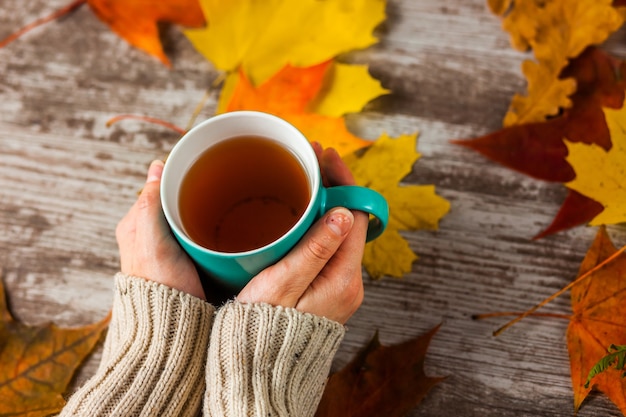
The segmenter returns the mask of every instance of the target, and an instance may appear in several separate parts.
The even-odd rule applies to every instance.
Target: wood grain
[[[388,0],[388,21],[377,31],[381,41],[377,46],[340,57],[345,62],[369,63],[372,74],[393,92],[370,103],[365,111],[348,117],[353,132],[374,139],[383,131],[393,135],[420,131],[418,149],[423,155],[405,181],[411,184],[435,184],[439,193],[453,205],[436,232],[407,232],[403,234],[420,258],[405,278],[373,281],[366,277],[365,303],[352,320],[334,367],[342,367],[377,329],[384,344],[397,343],[443,323],[429,350],[426,365],[428,374],[447,377],[410,416],[573,416],[573,401],[565,339],[566,320],[529,317],[497,338],[490,335],[505,319],[471,320],[476,313],[525,310],[567,284],[574,277],[596,229],[582,227],[537,241],[530,238],[550,223],[566,193],[561,185],[536,181],[498,166],[469,151],[449,143],[450,139],[475,137],[499,128],[512,95],[525,89],[519,63],[527,56],[510,48],[507,36],[482,0]],[[176,134],[159,127],[128,121],[106,128],[107,119],[122,113],[141,113],[185,126],[217,72],[193,50],[176,27],[164,27],[163,40],[174,67],[169,71],[154,59],[128,46],[84,7],[73,14],[34,31],[0,51],[0,262],[13,313],[27,323],[53,322],[71,327],[101,319],[111,306],[112,276],[119,266],[114,227],[133,202],[150,160],[164,156],[178,138]],[[0,13],[0,37],[64,4],[66,0],[4,0]],[[579,416],[620,415],[606,398],[592,394]],[[618,57],[626,57],[623,31],[607,42],[607,48]],[[86,364],[74,385],[78,385],[94,371],[99,359],[98,351]],[[568,314],[569,300],[563,296],[544,310]],[[618,245],[626,244],[625,227],[610,227],[609,232]],[[215,111],[216,95],[213,91],[199,119],[206,118]]]

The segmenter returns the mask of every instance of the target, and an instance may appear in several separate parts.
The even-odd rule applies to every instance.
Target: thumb
[[[137,201],[138,218],[137,221],[137,231],[139,236],[155,236],[155,227],[161,227],[158,220],[161,215],[160,196],[160,182],[164,166],[163,162],[159,160],[154,160],[149,167],[145,185]]]
[[[354,216],[350,211],[344,208],[336,208],[330,211],[311,228],[294,248],[282,259],[277,263],[269,267],[253,278],[247,286],[236,296],[238,301],[244,303],[257,303],[261,302],[288,307],[295,307],[298,301],[312,282],[336,252],[349,233],[354,223]]]

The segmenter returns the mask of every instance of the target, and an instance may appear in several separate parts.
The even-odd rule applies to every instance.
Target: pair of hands
[[[344,323],[348,320],[361,304],[363,297],[361,264],[368,222],[368,215],[359,211],[352,212],[344,208],[335,208],[324,215],[286,256],[254,277],[236,297],[241,303],[265,303],[293,308]],[[159,191],[163,165],[162,161],[155,161],[150,166],[145,186],[139,198],[118,225],[116,232],[121,261],[121,271],[126,274],[146,278],[205,300],[205,295],[194,264],[181,248],[171,233],[162,213]],[[319,162],[325,186],[354,184],[354,179],[336,151],[313,144]]]

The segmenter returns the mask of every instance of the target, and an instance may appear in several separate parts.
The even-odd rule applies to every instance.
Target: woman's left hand
[[[196,268],[191,260],[179,245],[171,233],[163,214],[160,201],[160,182],[164,165],[162,161],[154,161],[150,166],[143,190],[137,200],[126,215],[119,223],[116,230],[116,235],[120,252],[121,272],[153,281],[174,288],[202,299],[206,299]]]

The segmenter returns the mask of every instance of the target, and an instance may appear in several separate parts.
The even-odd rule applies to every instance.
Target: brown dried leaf
[[[85,358],[90,353],[109,322],[110,315],[98,323],[74,329],[62,329],[52,324],[40,326],[28,326],[14,320],[7,307],[3,283],[0,279],[0,416],[13,416],[22,415],[30,417],[42,417],[59,412],[65,404],[62,394],[66,389],[75,371]]]
[[[438,325],[425,334],[397,345],[389,346],[380,345],[377,333],[371,341],[346,367],[331,376],[317,411],[316,417],[367,417],[371,416],[398,417],[404,416],[421,402],[431,388],[446,378],[440,377],[429,377],[425,375],[423,366],[430,341],[438,330]]]

